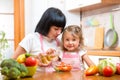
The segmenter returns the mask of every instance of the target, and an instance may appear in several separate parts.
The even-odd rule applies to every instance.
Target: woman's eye
[[[60,30],[58,28],[54,28],[56,30]]]

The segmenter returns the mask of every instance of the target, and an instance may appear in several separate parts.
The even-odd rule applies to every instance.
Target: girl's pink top
[[[81,62],[80,59],[81,61],[80,57],[81,58],[77,52],[75,53],[68,53],[64,52],[63,54],[62,61],[66,63],[71,64],[73,67],[72,71],[76,70],[80,70],[80,66]]]

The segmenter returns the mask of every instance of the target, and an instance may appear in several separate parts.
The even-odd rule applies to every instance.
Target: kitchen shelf
[[[89,11],[95,9],[97,9],[109,6],[120,4],[120,0],[100,0],[102,1],[95,4],[88,5],[84,6],[79,6],[75,8],[69,10],[67,11],[74,12],[85,11]]]
[[[88,50],[87,54],[89,55],[100,56],[107,56],[120,57],[120,50]]]

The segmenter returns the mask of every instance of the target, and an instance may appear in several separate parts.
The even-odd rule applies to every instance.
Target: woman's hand
[[[57,51],[54,49],[51,48],[47,50],[46,53],[47,56],[50,60],[54,61],[58,61],[59,60],[59,56]]]
[[[51,65],[52,63],[52,61],[48,61],[46,57],[44,56],[46,55],[41,53],[37,56],[36,57],[38,61],[38,66],[43,67],[47,67]]]
[[[38,66],[43,67],[47,67],[51,65],[53,63],[51,62],[50,62],[47,64],[40,62],[38,62]]]

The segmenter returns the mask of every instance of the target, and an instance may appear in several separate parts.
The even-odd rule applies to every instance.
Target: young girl
[[[62,41],[62,50],[60,52],[60,57],[63,62],[69,63],[73,65],[73,70],[79,70],[83,68],[82,65],[83,65],[83,61],[84,61],[86,62],[88,66],[94,65],[94,64],[90,59],[86,53],[88,52],[84,49],[83,36],[81,27],[80,27],[76,25],[71,25],[67,27],[66,27],[64,31],[63,30]]]

